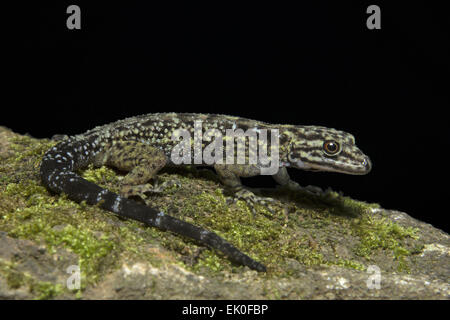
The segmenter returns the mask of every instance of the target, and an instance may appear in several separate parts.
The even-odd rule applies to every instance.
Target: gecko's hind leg
[[[137,141],[120,141],[111,146],[101,159],[103,163],[128,172],[121,182],[121,187],[120,194],[125,197],[139,196],[145,201],[147,198],[147,193],[160,193],[166,188],[175,184],[179,185],[179,182],[169,181],[159,184],[157,180],[157,174],[167,163],[168,159],[162,150]],[[153,184],[147,182],[153,179]]]

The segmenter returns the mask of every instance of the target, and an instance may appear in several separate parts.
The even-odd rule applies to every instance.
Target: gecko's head
[[[323,127],[296,126],[294,130],[289,130],[287,135],[290,140],[287,155],[287,165],[304,170],[338,172],[347,174],[362,175],[369,173],[372,166],[370,159],[355,145],[355,139],[353,135],[345,132]]]

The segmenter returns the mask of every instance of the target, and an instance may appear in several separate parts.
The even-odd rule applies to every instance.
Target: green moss
[[[198,271],[205,271],[205,267],[208,271],[218,272],[223,271],[224,267],[222,259],[215,253],[209,250],[203,254],[203,256],[193,268],[193,270]]]
[[[305,247],[306,248],[300,248],[298,251],[298,255],[293,257],[298,261],[307,266],[311,266],[320,265],[326,264],[326,260],[323,255],[323,254],[318,251],[314,249]]]
[[[0,221],[0,229],[9,233],[10,236],[44,242],[51,253],[55,252],[56,248],[61,247],[68,249],[78,255],[81,270],[87,284],[97,281],[106,269],[117,267],[118,254],[122,253],[133,254],[137,256],[145,257],[149,255],[140,252],[138,246],[148,241],[148,236],[136,234],[135,228],[139,228],[140,224],[130,221],[126,223],[128,227],[115,228],[105,220],[112,215],[98,208],[81,206],[63,197],[51,197],[46,190],[35,181],[28,180],[17,184],[8,184],[4,194],[9,197],[22,199],[22,205],[8,212],[3,212]]]
[[[274,287],[270,287],[272,288],[264,288],[264,295],[267,296],[268,299],[273,300],[280,300],[282,295],[278,289]]]
[[[20,137],[11,140],[11,148],[17,153],[11,157],[0,162],[0,172],[8,172],[8,179],[1,179],[0,188],[0,230],[7,232],[9,236],[31,240],[46,244],[50,253],[55,252],[58,247],[66,248],[78,255],[83,281],[81,283],[83,288],[101,278],[106,271],[118,268],[119,256],[139,258],[152,261],[158,266],[158,260],[149,252],[139,249],[144,244],[155,243],[155,234],[151,232],[137,233],[136,230],[142,228],[138,222],[126,221],[124,227],[114,227],[107,219],[118,219],[98,208],[75,203],[69,200],[64,195],[58,196],[51,195],[41,184],[37,173],[42,156],[55,142],[39,142],[29,137]],[[83,176],[87,179],[103,185],[109,185],[110,190],[117,182],[117,176],[112,169],[104,167],[97,169],[91,167],[83,172]],[[49,295],[53,289],[43,284],[35,288],[36,292],[46,291]],[[17,278],[15,273],[11,273],[9,278],[13,283]]]
[[[100,168],[96,168],[91,164],[88,169],[84,170],[82,176],[85,179],[91,182],[93,182],[101,186],[114,185],[118,186],[119,180],[115,172],[111,168],[104,166]],[[114,190],[112,191],[116,191],[118,190]]]
[[[28,287],[29,291],[35,295],[36,299],[40,300],[43,299],[50,299],[55,297],[59,295],[63,290],[61,284],[55,284],[48,282],[40,281],[36,281],[33,277],[26,273],[19,271],[14,263],[0,261],[0,274],[6,279],[8,287],[12,289],[17,289],[23,286]]]
[[[279,237],[279,233],[282,233],[280,226],[276,224],[277,219],[270,220],[265,218],[261,213],[268,214],[267,208],[258,208],[258,214],[254,217],[246,205],[239,201],[236,206],[230,206],[226,203],[226,199],[221,190],[217,188],[213,194],[204,192],[185,200],[181,211],[182,215],[191,216],[195,223],[214,231],[234,244],[245,252],[252,252],[252,257],[259,260],[263,258],[267,249],[264,245],[259,245],[262,241],[273,240]],[[210,255],[206,254],[204,259],[200,259],[199,264],[208,266],[213,270],[221,270],[224,266],[219,266],[217,259],[212,259]],[[229,266],[228,262],[224,263]]]
[[[23,206],[9,212],[3,213],[0,222],[1,229],[8,232],[10,236],[32,240],[43,241],[48,247],[50,252],[55,252],[56,248],[60,246],[69,249],[80,257],[81,270],[89,280],[96,280],[98,272],[104,259],[112,260],[110,256],[114,256],[114,243],[105,236],[96,237],[94,232],[102,227],[101,222],[95,223],[80,206],[62,197],[56,198],[50,197],[45,189],[38,185],[36,181],[29,180],[16,184],[8,184],[5,194],[23,197],[24,201]]]
[[[380,208],[380,205],[375,203],[368,203],[360,201],[355,200],[349,197],[345,197],[337,192],[330,191],[324,196],[325,202],[328,206],[330,213],[335,214],[348,214],[354,216],[358,216],[366,214],[370,209]]]
[[[366,266],[358,262],[350,260],[339,258],[335,261],[327,263],[330,265],[334,265],[342,267],[349,268],[357,270],[363,271],[367,270]]]
[[[31,285],[31,290],[36,296],[38,300],[50,299],[55,297],[59,295],[63,290],[61,286],[61,285],[48,282],[36,282]]]
[[[407,271],[409,270],[404,258],[412,253],[401,244],[402,240],[408,237],[414,239],[418,239],[417,233],[418,229],[409,227],[405,228],[395,223],[384,218],[378,219],[366,215],[354,221],[352,229],[355,235],[359,236],[361,240],[359,246],[355,248],[355,253],[360,256],[362,256],[369,260],[374,251],[379,249],[384,250],[389,250],[394,258],[399,261],[398,268],[399,271]]]
[[[289,258],[294,259],[307,266],[328,265],[334,265],[361,270],[365,270],[365,266],[359,262],[341,258],[333,259],[328,259],[320,252],[320,248],[313,248],[309,243],[308,237],[296,233],[292,234],[292,229],[299,225],[319,227],[323,228],[332,221],[327,220],[331,214],[328,210],[323,213],[313,212],[296,207],[295,210],[300,214],[304,213],[311,214],[312,218],[299,222],[286,220],[286,216],[280,208],[274,207],[274,214],[270,213],[266,208],[257,206],[257,212],[254,216],[244,202],[240,201],[234,206],[229,206],[221,189],[217,189],[212,193],[203,192],[184,201],[180,211],[182,216],[192,217],[192,221],[209,229],[213,230],[226,239],[254,258],[268,265],[272,274],[283,274],[283,260]],[[206,267],[214,271],[220,271],[232,267],[228,261],[222,259],[218,260],[216,253],[208,250],[203,254],[194,270],[199,270]],[[358,210],[373,206],[354,204],[347,200],[347,206],[351,205]]]
[[[68,225],[59,231],[49,230],[45,236],[45,242],[50,245],[51,250],[52,249],[62,244],[64,247],[69,248],[80,257],[79,261],[82,272],[82,276],[88,277],[92,280],[96,281],[104,263],[91,263],[94,261],[100,261],[107,260],[112,262],[113,259],[105,259],[111,255],[115,256],[114,247],[115,249],[114,243],[105,236],[96,237],[91,231],[75,227],[71,225]]]
[[[11,288],[14,289],[20,288],[20,287],[25,284],[26,279],[23,273],[17,271],[12,268],[6,267],[3,269],[6,276],[7,285]]]

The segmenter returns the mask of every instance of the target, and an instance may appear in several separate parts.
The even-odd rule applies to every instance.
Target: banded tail
[[[67,194],[68,198],[79,203],[83,201],[90,205],[98,204],[101,208],[113,212],[119,216],[139,221],[149,226],[172,232],[198,241],[222,252],[232,261],[258,271],[265,272],[266,267],[243,253],[231,244],[212,232],[170,216],[159,210],[147,206],[121,196],[84,179],[74,171],[86,167],[92,160],[99,148],[96,144],[83,140],[70,139],[59,143],[44,155],[40,168],[40,175],[44,185],[53,192]]]

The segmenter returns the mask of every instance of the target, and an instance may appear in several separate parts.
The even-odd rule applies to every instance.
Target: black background
[[[164,7],[146,3],[119,2],[87,3],[73,0],[22,4],[13,10],[2,12],[6,18],[12,17],[7,29],[8,37],[3,39],[3,51],[10,54],[4,61],[3,76],[6,80],[3,89],[4,102],[0,122],[17,132],[43,138],[58,134],[80,133],[93,127],[126,117],[151,112],[202,112],[232,114],[270,122],[328,126],[355,134],[357,145],[372,158],[373,171],[365,176],[290,171],[293,178],[301,184],[328,187],[358,199],[380,203],[383,207],[400,210],[448,231],[447,211],[450,134],[446,112],[449,107],[449,52],[448,17],[442,8],[429,2],[297,1],[295,5],[277,2],[249,4],[207,1],[168,2]],[[375,3],[381,7],[381,30],[368,30],[366,7]],[[68,30],[66,9],[72,3],[81,7],[81,30]],[[244,180],[248,185],[275,185],[267,176]]]

